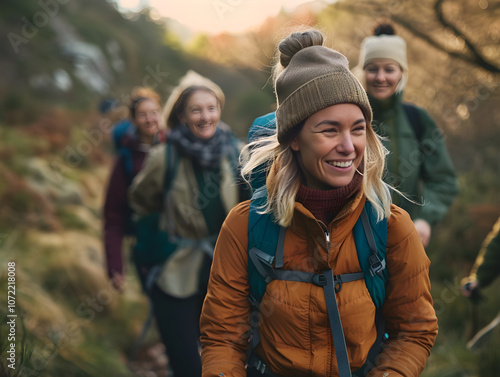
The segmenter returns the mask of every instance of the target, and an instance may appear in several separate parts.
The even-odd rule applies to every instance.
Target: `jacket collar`
[[[374,114],[378,114],[383,113],[388,110],[392,109],[401,105],[403,101],[402,102],[403,95],[403,91],[395,93],[390,97],[386,99],[382,100],[377,99],[369,95],[368,94],[369,101],[372,107]]]
[[[351,200],[345,206],[330,224],[321,224],[312,214],[309,210],[300,203],[295,202],[294,215],[291,230],[302,238],[311,237],[318,237],[320,233],[324,233],[324,225],[329,230],[331,239],[340,240],[345,239],[354,227],[360,215],[366,201],[366,197],[364,195],[361,189],[356,196]]]

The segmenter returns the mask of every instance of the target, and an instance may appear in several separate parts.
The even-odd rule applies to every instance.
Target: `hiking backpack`
[[[124,119],[115,124],[112,130],[112,140],[115,150],[123,159],[126,176],[130,184],[132,181],[134,176],[132,152],[130,148],[123,145],[123,141],[126,136],[134,137],[136,130],[135,126],[130,119]]]
[[[260,214],[259,212],[267,201],[267,192],[265,186],[255,191],[250,203],[248,233],[248,271],[250,290],[249,299],[252,305],[252,338],[248,353],[248,365],[256,368],[261,374],[272,375],[265,364],[253,354],[253,350],[260,341],[258,330],[259,307],[268,283],[275,279],[311,283],[324,288],[329,318],[339,370],[340,377],[351,376],[344,336],[336,301],[335,292],[341,292],[342,284],[361,279],[365,280],[366,286],[377,309],[376,319],[377,333],[377,339],[371,348],[365,365],[353,374],[357,376],[364,376],[373,367],[376,356],[380,353],[383,342],[386,338],[381,310],[385,297],[385,287],[388,277],[386,265],[387,223],[386,218],[378,222],[376,213],[371,203],[367,200],[360,216],[353,229],[357,253],[362,272],[352,273],[334,276],[332,270],[326,270],[319,274],[299,271],[282,270],[285,235],[286,229],[275,222],[272,214]]]

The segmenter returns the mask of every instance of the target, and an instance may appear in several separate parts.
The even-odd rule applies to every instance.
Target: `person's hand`
[[[472,296],[474,292],[474,291],[478,289],[478,283],[477,281],[473,281],[465,284],[461,286],[461,292],[463,296],[468,298]]]
[[[471,281],[461,286],[461,292],[463,296],[469,298],[472,302],[477,303],[481,301],[483,297],[481,293],[479,285],[477,281]]]
[[[113,274],[111,278],[112,284],[115,289],[120,292],[123,292],[125,284],[125,281],[124,276],[116,272],[113,272]]]
[[[427,247],[430,241],[431,235],[431,228],[430,224],[426,221],[421,219],[418,219],[414,221],[414,225],[419,235],[421,240],[424,247],[425,248]]]

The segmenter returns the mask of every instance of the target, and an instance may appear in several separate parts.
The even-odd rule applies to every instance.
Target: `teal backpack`
[[[383,342],[387,337],[384,331],[384,321],[380,311],[385,298],[385,287],[388,277],[386,266],[387,220],[378,221],[376,213],[371,203],[367,200],[360,216],[353,229],[358,258],[362,272],[352,273],[334,276],[332,270],[326,270],[319,274],[299,271],[282,270],[283,264],[283,250],[286,229],[275,222],[272,214],[258,214],[259,210],[264,206],[267,200],[267,192],[265,186],[256,190],[250,202],[248,234],[248,271],[250,290],[249,299],[252,305],[251,322],[252,339],[248,352],[248,367],[256,369],[261,375],[272,376],[272,372],[267,367],[253,351],[260,341],[258,330],[258,324],[261,319],[259,306],[266,289],[267,284],[273,280],[283,280],[303,282],[318,285],[324,288],[329,318],[339,370],[340,377],[347,377],[352,376],[348,359],[344,336],[336,301],[335,292],[340,292],[343,283],[364,279],[368,290],[377,309],[376,321],[377,327],[377,339],[371,349],[365,365],[354,373],[354,376],[365,376],[373,367],[376,356],[380,353]],[[328,243],[330,236],[326,233]]]

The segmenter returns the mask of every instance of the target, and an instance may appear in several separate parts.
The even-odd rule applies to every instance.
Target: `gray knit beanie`
[[[350,103],[358,105],[363,113],[368,124],[372,122],[372,111],[365,90],[349,69],[349,63],[345,56],[335,50],[321,46],[323,38],[320,32],[316,30],[309,30],[301,33],[294,33],[281,41],[278,47],[281,53],[280,62],[285,68],[276,79],[275,89],[278,105],[276,114],[277,122],[278,141],[282,144],[290,142],[294,135],[295,127],[314,113],[335,104]],[[321,44],[313,42],[321,39]]]

